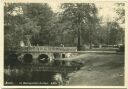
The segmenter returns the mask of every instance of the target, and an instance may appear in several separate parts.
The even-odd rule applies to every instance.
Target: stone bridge
[[[67,56],[65,55],[72,52],[76,52],[77,51],[77,47],[57,47],[43,46],[32,46],[28,47],[23,47],[19,50],[17,50],[17,53],[20,54],[18,57],[19,60],[23,62],[28,63],[37,64],[43,62],[52,61],[54,59],[59,59],[64,58]]]

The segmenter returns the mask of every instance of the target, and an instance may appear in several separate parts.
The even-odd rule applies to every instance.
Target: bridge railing
[[[32,46],[30,47],[22,47],[22,51],[35,51],[48,52],[63,52],[67,51],[72,52],[73,51],[77,51],[77,47],[56,47],[42,46]]]

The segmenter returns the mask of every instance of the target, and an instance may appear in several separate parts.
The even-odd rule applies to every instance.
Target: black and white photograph
[[[126,88],[68,88],[71,89],[128,89]],[[69,89],[67,88],[32,88],[35,89]],[[1,88],[4,89],[21,89],[19,88]],[[27,88],[21,88],[24,89],[29,89]],[[30,87],[30,89],[31,89],[31,88]]]
[[[4,70],[4,86],[124,86],[125,84],[125,22],[125,3],[123,2],[116,3],[111,1],[107,2],[97,2],[91,3],[62,3],[56,2],[52,3],[34,3],[26,2],[22,3],[4,2]]]

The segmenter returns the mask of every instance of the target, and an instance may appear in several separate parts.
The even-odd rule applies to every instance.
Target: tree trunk
[[[81,44],[80,39],[81,41],[80,36],[80,32],[78,27],[78,39],[77,50],[80,51],[81,50],[80,46],[81,48]]]
[[[92,26],[89,31],[89,48],[92,49]]]
[[[78,30],[77,34],[78,38],[77,49],[77,51],[80,51],[81,49],[81,30],[80,32],[81,28],[80,30],[81,26],[80,28],[81,24],[78,24]]]

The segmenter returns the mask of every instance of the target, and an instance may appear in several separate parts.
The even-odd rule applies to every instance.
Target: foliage
[[[49,6],[47,5],[49,4],[43,3],[45,4],[40,4],[32,3],[34,4],[29,4],[24,7],[24,11],[26,16],[33,20],[33,21],[37,23],[38,26],[40,26],[40,30],[38,35],[37,33],[36,35],[32,37],[31,41],[33,42],[30,42],[34,45],[38,45],[36,44],[40,45],[43,45],[48,44],[49,36],[49,30],[50,32],[49,25],[51,24],[49,24],[51,20],[53,17],[53,12]],[[43,41],[42,39],[43,37]]]
[[[118,16],[116,19],[116,20],[122,22],[120,23],[125,23],[125,3],[116,3],[115,13],[116,12]]]
[[[124,39],[124,31],[122,27],[120,27],[119,23],[115,22],[107,22],[106,24],[102,26],[100,31],[99,34],[99,43],[101,44],[112,45],[116,45],[122,43],[123,43]]]
[[[4,22],[5,26],[4,24],[5,32],[4,30],[5,34],[4,32],[5,40],[5,47],[9,47],[9,48],[13,46],[13,47],[17,48],[22,40],[25,41],[25,35],[32,35],[32,39],[31,41],[33,42],[30,42],[34,45],[38,44],[39,42],[38,40],[42,41],[42,36],[46,36],[44,34],[45,28],[47,28],[49,20],[50,20],[50,16],[51,17],[53,12],[51,11],[50,7],[46,4],[29,4],[21,3],[23,4],[19,3],[5,3],[4,10]],[[47,31],[46,35],[48,33]],[[42,45],[41,43],[40,45]]]
[[[20,43],[20,41],[22,41],[26,42],[25,34],[26,35],[30,35],[32,36],[30,40],[32,45],[41,45],[60,46],[61,43],[65,46],[73,46],[90,45],[90,49],[93,43],[95,45],[104,44],[117,44],[123,41],[124,33],[124,32],[117,22],[109,22],[105,25],[101,25],[100,20],[101,20],[98,16],[97,14],[98,10],[94,3],[65,3],[61,4],[61,6],[62,12],[58,12],[58,13],[53,12],[49,5],[45,3],[41,4],[33,3],[5,3],[4,10],[4,27],[5,47],[8,49],[13,47],[18,48]],[[124,19],[124,17],[125,11],[119,7],[115,10],[117,14],[119,14],[120,19]],[[120,6],[124,6],[124,4],[117,4]]]
[[[94,28],[96,28],[96,24],[97,25],[99,20],[97,16],[97,9],[95,5],[96,4],[90,3],[76,3],[70,4],[72,3],[65,3],[67,4],[62,4],[61,8],[64,10],[62,14],[62,18],[61,21],[64,22],[70,21],[71,23],[71,29],[75,30],[74,31],[74,34],[75,32],[78,40],[77,45],[78,46],[82,45],[81,44],[81,42],[82,38],[85,42],[85,38],[87,38],[86,42],[91,44],[89,45],[91,46],[93,38],[92,40],[92,38],[94,34],[93,32],[97,29]],[[86,34],[81,34],[84,33]],[[89,35],[84,35],[87,34]]]

